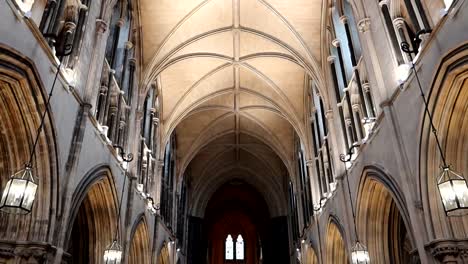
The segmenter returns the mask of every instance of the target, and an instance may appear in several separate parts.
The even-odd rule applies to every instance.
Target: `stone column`
[[[353,43],[351,32],[349,27],[348,20],[347,16],[342,16],[341,15],[340,20],[344,25],[345,30],[347,39],[348,46],[350,53],[351,61],[354,68],[357,64],[357,61],[358,59],[355,54]]]
[[[409,44],[411,49],[415,48],[413,46],[406,27],[404,18],[400,17],[398,17],[393,20],[394,27],[397,34],[396,34],[399,45],[404,41],[408,43]],[[406,53],[401,51],[401,47],[399,47],[399,51],[403,56],[405,63],[407,63],[411,61],[410,56]]]
[[[341,95],[339,89],[337,77],[335,67],[335,61],[336,57],[334,56],[329,56],[327,60],[329,62],[331,69],[331,71],[335,93],[335,97],[339,114],[340,116],[340,122],[344,144],[346,148],[349,148],[349,144],[348,139],[346,135],[346,129],[343,108],[341,102]],[[333,126],[329,126],[329,129],[334,128]],[[337,134],[331,133],[335,135]],[[330,121],[329,124],[331,124]]]
[[[153,189],[155,196],[155,204],[159,204],[161,201],[160,202],[161,190],[161,179],[163,171],[164,164],[164,160],[160,159],[159,158],[156,162],[156,168],[154,178],[155,178],[154,191]]]
[[[367,110],[369,114],[370,117],[375,117],[375,113],[374,104],[372,98],[371,92],[370,90],[370,86],[369,82],[365,81],[367,82],[362,83],[362,87],[364,94],[364,99],[366,103]]]
[[[99,84],[98,80],[99,78],[98,74],[101,74],[101,72],[105,50],[105,40],[104,35],[108,29],[108,25],[104,20],[100,19],[96,19],[96,31],[94,43],[95,43],[91,56],[91,59],[89,67],[88,76],[85,88],[83,99],[84,102],[92,104],[91,102],[94,97],[93,95],[95,90],[96,84]]]

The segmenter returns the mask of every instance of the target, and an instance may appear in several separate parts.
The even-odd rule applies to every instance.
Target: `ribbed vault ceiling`
[[[310,77],[320,83],[319,61],[320,57],[322,0],[177,0],[141,0],[141,18],[143,41],[143,54],[145,69],[143,76],[143,87],[154,85],[159,89],[161,112],[162,144],[166,142],[170,134],[175,131],[177,136],[178,158],[182,167],[181,174],[189,165],[195,178],[208,180],[221,174],[212,172],[229,168],[233,170],[222,173],[224,179],[240,176],[239,170],[252,171],[253,178],[260,178],[254,186],[262,188],[261,182],[270,184],[264,192],[273,192],[282,186],[282,177],[291,171],[295,136],[306,140],[305,100]]]

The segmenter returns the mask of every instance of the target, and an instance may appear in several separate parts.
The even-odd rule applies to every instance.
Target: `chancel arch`
[[[433,79],[430,92],[428,92],[429,109],[433,115],[433,120],[445,158],[452,170],[464,176],[468,175],[468,164],[465,159],[468,152],[468,44],[465,44],[454,49],[443,58]],[[464,215],[456,217],[446,217],[437,184],[441,172],[440,168],[443,164],[434,135],[432,134],[428,116],[424,115],[421,133],[420,158],[420,171],[421,193],[428,223],[428,233],[431,240],[449,237],[460,238],[466,238],[468,233],[468,216]]]
[[[103,255],[104,251],[112,242],[116,237],[118,199],[110,170],[105,167],[100,167],[90,173],[83,183],[82,188],[78,188],[72,200],[72,209],[67,237],[65,246],[69,263],[103,263]]]
[[[41,117],[45,110],[44,106],[47,99],[47,93],[33,63],[22,54],[11,48],[0,44],[0,181],[0,188],[3,189],[12,174],[24,169],[30,158],[31,151],[40,125]],[[58,170],[55,131],[50,111],[45,117],[45,122],[42,130],[39,135],[38,143],[31,159],[32,173],[38,186],[31,213],[26,215],[8,214],[0,211],[0,236],[2,240],[21,241],[31,241],[45,243],[51,242],[54,226],[55,211],[58,205],[57,196],[57,179]],[[0,256],[0,263],[5,260]]]
[[[414,244],[414,238],[407,223],[409,223],[407,213],[404,211],[405,205],[397,188],[382,171],[375,168],[366,168],[362,177],[358,195],[356,215],[356,221],[359,238],[366,244],[373,263],[393,263],[397,264],[412,263],[418,259],[417,250]]]
[[[150,239],[149,236],[147,224],[144,216],[141,216],[133,230],[131,238],[129,253],[128,264],[136,264],[151,263]]]
[[[348,264],[349,262],[347,250],[344,238],[342,232],[335,219],[331,218],[329,221],[326,233],[325,242],[326,253],[325,257],[326,261],[325,263],[341,264]]]

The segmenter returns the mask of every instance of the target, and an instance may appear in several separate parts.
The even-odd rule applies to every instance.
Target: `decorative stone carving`
[[[101,19],[96,19],[96,32],[102,34],[107,31],[108,27],[108,25],[106,21]]]
[[[129,50],[133,48],[134,44],[132,42],[128,41],[126,42],[125,43],[125,49]]]
[[[328,56],[327,59],[327,61],[331,64],[332,63],[336,60],[336,56],[330,55],[332,56]]]
[[[15,259],[15,263],[22,263],[26,260],[27,263],[44,263],[47,258],[51,255],[55,254],[55,250],[48,244],[37,242],[20,242],[0,241],[0,264],[4,260],[8,260]]]
[[[435,240],[430,243],[427,247],[432,255],[437,259],[443,263],[459,263],[458,258],[464,256],[468,250],[468,239],[459,240],[457,239],[441,239],[439,240]]]
[[[362,19],[357,23],[358,29],[359,32],[363,33],[367,32],[370,28],[370,20],[369,18],[366,18]]]
[[[340,46],[340,40],[338,39],[334,39],[332,42],[332,44],[333,46],[338,47]]]
[[[341,16],[340,19],[340,21],[344,24],[348,22],[348,17],[344,15],[345,16]]]

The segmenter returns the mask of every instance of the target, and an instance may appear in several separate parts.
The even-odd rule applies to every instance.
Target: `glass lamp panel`
[[[459,202],[459,206],[462,208],[464,207],[468,207],[468,188],[465,180],[463,179],[459,179],[461,180],[452,180],[454,192],[457,197]]]
[[[34,183],[30,181],[29,181],[26,187],[25,191],[25,195],[22,206],[25,209],[29,211],[31,211],[35,198],[35,197],[37,190],[38,185]]]
[[[20,206],[26,191],[27,181],[22,179],[11,179],[10,182],[10,188],[9,188],[5,205],[7,206],[14,207],[18,207]]]
[[[9,180],[6,185],[2,193],[2,197],[0,202],[0,206],[2,207],[6,205],[6,201],[8,196],[9,191],[12,181],[13,180]]]
[[[352,258],[353,264],[365,264],[369,263],[370,259],[367,251],[363,250],[358,250],[360,251],[353,251],[352,254]]]
[[[457,208],[456,197],[455,193],[450,181],[445,181],[447,182],[440,183],[438,186],[440,194],[442,198],[443,204],[445,208],[446,211],[450,211],[455,209]]]
[[[358,242],[357,242],[355,246],[353,248],[351,255],[353,264],[368,264],[370,263],[370,259],[369,254],[366,247],[362,244]]]
[[[119,264],[121,263],[122,255],[122,251],[120,246],[115,240],[104,252],[104,260],[106,264]]]

